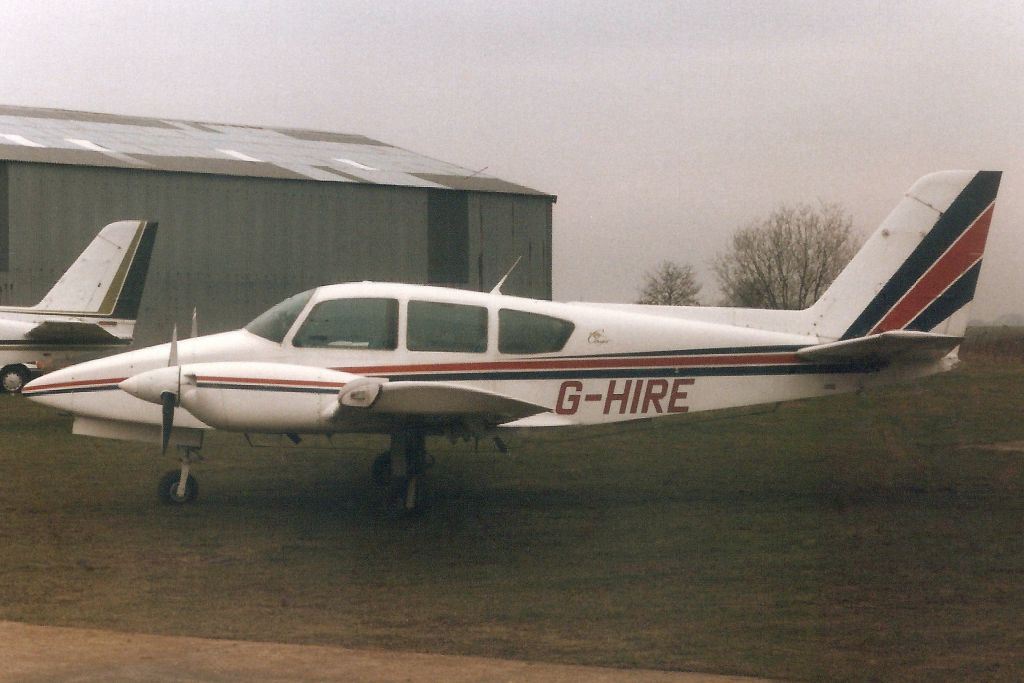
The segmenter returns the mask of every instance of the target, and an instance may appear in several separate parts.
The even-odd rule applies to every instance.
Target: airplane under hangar
[[[185,330],[196,306],[202,333],[237,328],[273,303],[299,291],[327,283],[370,280],[441,285],[488,292],[518,258],[522,258],[503,288],[506,293],[545,299],[551,298],[552,195],[356,134],[191,121],[0,105],[0,305],[32,304],[39,299],[96,234],[97,226],[124,219],[159,221],[161,236],[155,248],[135,335],[138,344],[166,341],[174,324]]]

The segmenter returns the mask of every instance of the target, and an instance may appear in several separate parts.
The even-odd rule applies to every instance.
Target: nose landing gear
[[[181,465],[180,471],[170,471],[161,478],[158,488],[158,496],[163,503],[170,505],[183,505],[194,502],[198,495],[198,486],[196,478],[190,473],[191,463],[202,459],[197,450],[190,447],[178,446]]]

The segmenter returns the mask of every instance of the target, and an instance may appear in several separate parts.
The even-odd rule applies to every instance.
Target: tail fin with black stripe
[[[807,310],[815,334],[824,340],[849,340],[894,331],[929,332],[951,336],[961,336],[966,328],[968,309],[974,295],[1001,174],[989,171],[947,171],[928,175],[917,181],[816,304]]]

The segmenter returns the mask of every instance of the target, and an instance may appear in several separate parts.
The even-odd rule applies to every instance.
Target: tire
[[[412,517],[422,514],[427,509],[427,493],[424,487],[424,479],[421,475],[393,480],[388,489],[388,497],[387,504],[391,515],[399,518],[406,517]]]
[[[0,387],[4,392],[13,394],[19,393],[24,386],[29,380],[30,374],[27,368],[21,365],[9,365],[0,370]]]
[[[178,497],[177,490],[181,475],[180,471],[175,470],[167,473],[161,478],[158,490],[158,495],[161,501],[168,505],[184,505],[192,502],[197,498],[198,492],[198,485],[196,480],[190,473],[187,478],[184,495]]]
[[[379,486],[386,486],[390,484],[391,480],[391,458],[389,453],[386,452],[374,458],[372,465],[372,480]]]

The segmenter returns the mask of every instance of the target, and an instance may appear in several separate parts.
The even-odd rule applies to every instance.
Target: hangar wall
[[[489,290],[521,254],[523,259],[503,289],[504,293],[545,298],[551,297],[551,201],[550,197],[348,183],[321,182],[11,161],[0,163],[0,305],[31,305],[38,301],[105,223],[127,218],[158,220],[160,227],[136,332],[137,346],[167,340],[173,323],[187,331],[193,306],[198,307],[201,334],[240,327],[267,307],[297,292],[320,284],[367,279],[439,284]]]

